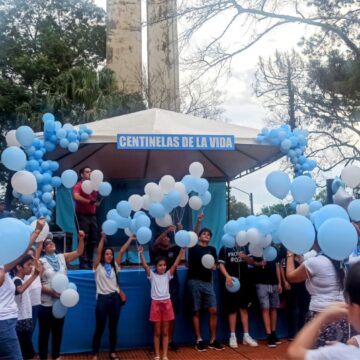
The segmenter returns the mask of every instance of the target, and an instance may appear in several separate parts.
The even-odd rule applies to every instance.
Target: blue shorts
[[[257,284],[256,287],[258,297],[261,309],[275,309],[279,308],[280,304],[279,296],[278,291],[278,287],[277,285]]]
[[[216,302],[216,298],[212,282],[207,282],[195,279],[192,279],[188,281],[189,294],[191,299],[192,309],[193,312],[197,312],[203,309],[208,309],[212,307],[216,308],[217,304]]]

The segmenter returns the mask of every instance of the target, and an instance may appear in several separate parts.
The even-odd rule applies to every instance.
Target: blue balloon
[[[50,168],[50,163],[47,161],[43,161],[41,164],[41,166],[42,170],[46,171],[47,170]]]
[[[303,175],[294,179],[291,185],[291,193],[295,201],[300,204],[305,203],[310,201],[314,195],[316,190],[316,185],[314,181],[314,180],[307,176]]]
[[[21,148],[14,146],[12,146],[7,148],[2,152],[1,157],[1,161],[5,167],[11,170],[15,171],[19,171],[24,169],[27,163],[26,155],[23,150],[19,149]]]
[[[123,229],[128,228],[130,227],[131,219],[132,218],[125,218],[121,216],[119,216],[117,223],[119,228]]]
[[[356,199],[351,202],[348,207],[348,213],[351,219],[352,220],[356,222],[360,221],[360,200],[358,199]]]
[[[189,246],[191,239],[190,235],[187,231],[183,230],[181,230],[175,233],[175,243],[180,247],[185,247]]]
[[[278,228],[280,224],[283,219],[281,215],[277,214],[272,214],[269,218],[269,219],[273,225],[273,228],[276,229]]]
[[[43,153],[41,150],[36,150],[34,154],[35,159],[39,160],[40,159],[42,158],[44,154]]]
[[[245,217],[241,217],[236,220],[237,222],[237,224],[239,231],[244,230],[246,230],[246,219]]]
[[[107,212],[106,219],[111,220],[113,220],[117,222],[117,221],[120,216],[117,211],[116,209],[112,209]]]
[[[68,150],[71,152],[75,152],[77,151],[79,146],[78,145],[76,142],[70,142],[68,146]]]
[[[75,290],[77,290],[77,287],[75,283],[71,282],[69,282],[68,288]]]
[[[235,246],[235,240],[234,236],[232,236],[228,234],[224,234],[222,237],[221,241],[222,245],[228,248],[231,248]]]
[[[103,222],[102,227],[103,232],[107,235],[113,235],[117,232],[118,228],[117,224],[115,221],[111,220],[107,220]]]
[[[17,258],[23,254],[27,248],[30,240],[30,231],[29,227],[19,220],[14,218],[4,218],[0,220],[0,264],[5,264],[9,263]]]
[[[142,245],[143,245],[147,243],[151,240],[152,236],[152,232],[149,228],[145,227],[140,227],[136,232],[136,237],[138,242]]]
[[[127,218],[130,216],[131,212],[131,206],[129,202],[124,200],[122,200],[117,204],[116,209],[120,216],[125,217],[123,218]]]
[[[225,285],[227,290],[232,293],[237,293],[235,292],[239,291],[240,287],[241,287],[239,279],[238,279],[234,277],[232,277],[232,286],[229,286]]]
[[[331,218],[322,223],[318,231],[318,242],[320,247],[324,254],[335,260],[341,261],[346,259],[353,252],[357,245],[358,239],[357,233],[355,227],[347,220],[340,218]]]
[[[52,177],[51,181],[51,185],[56,188],[60,186],[61,186],[61,178],[57,176],[53,176],[55,177]]]
[[[34,198],[33,194],[29,194],[31,195],[21,195],[20,199],[19,200],[23,203],[27,205],[30,205],[32,202]]]
[[[157,218],[162,218],[164,217],[166,213],[164,207],[161,203],[152,203],[149,208],[149,213],[152,217]]]
[[[42,192],[46,193],[47,192],[52,192],[53,188],[50,184],[45,184],[47,185],[43,185],[41,189],[42,191]]]
[[[288,139],[284,139],[281,143],[281,148],[287,151],[288,150],[291,148],[292,144],[290,140]]]
[[[141,214],[135,218],[135,223],[137,228],[146,227],[150,227],[151,222],[150,218],[146,215],[145,214]]]
[[[42,182],[45,184],[50,184],[52,181],[52,177],[48,172],[44,172],[46,173],[43,173],[42,178]]]
[[[89,139],[89,135],[85,132],[81,133],[80,137],[80,141],[87,141]]]
[[[44,203],[48,203],[52,201],[50,200],[53,200],[53,196],[50,192],[46,192],[45,193],[44,192],[42,196],[42,200]]]
[[[317,200],[315,200],[311,202],[309,206],[310,212],[312,213],[318,210],[323,206],[321,202]]]
[[[315,230],[310,220],[305,217],[301,215],[291,215],[286,217],[280,224],[278,232],[279,238],[282,243],[287,249],[296,254],[303,254],[310,250],[314,244],[315,238]]]
[[[349,221],[349,217],[347,213],[341,206],[334,204],[329,204],[324,206],[312,214],[315,215],[312,217],[314,225],[318,231],[320,227],[322,223],[331,218],[341,218],[345,220]]]
[[[338,190],[341,187],[345,187],[345,185],[341,179],[337,177],[332,181],[331,187],[332,189],[332,193],[335,194]]]
[[[99,187],[99,193],[100,195],[105,197],[109,195],[110,195],[111,191],[112,191],[112,187],[110,183],[106,182],[102,182]]]
[[[185,186],[187,193],[189,193],[194,190],[194,185],[196,178],[191,175],[185,175],[181,181]]]
[[[210,192],[208,191],[207,191],[203,194],[202,194],[199,196],[202,201],[202,205],[205,206],[206,206],[210,203],[212,196]]]
[[[270,246],[269,246],[265,248],[264,247],[263,253],[263,257],[265,261],[272,261],[276,259],[277,255],[277,251],[274,247]]]
[[[55,129],[55,121],[50,121],[50,120],[45,122],[44,127],[45,132],[53,132]]]
[[[59,299],[56,299],[53,304],[52,309],[52,313],[55,318],[59,319],[65,317],[66,313],[67,315],[68,308],[63,305],[62,304]]]
[[[232,236],[236,236],[236,235],[240,230],[238,224],[239,223],[235,220],[229,220],[224,226],[224,232]]]
[[[68,138],[69,142],[75,142],[77,139],[77,133],[74,131],[70,131],[67,135],[67,140]]]
[[[69,142],[66,138],[62,138],[59,143],[61,148],[67,149],[69,144]]]
[[[193,190],[199,193],[200,195],[205,193],[208,189],[209,188],[209,184],[207,180],[203,178],[195,178],[195,180],[193,186]]]
[[[61,175],[61,180],[63,185],[67,188],[72,188],[76,183],[78,179],[78,177],[75,171],[73,170],[65,170]]]
[[[61,128],[60,128],[56,130],[56,136],[58,139],[62,139],[66,138],[67,133],[66,130],[65,130]]]
[[[248,215],[250,216],[246,217],[246,229],[252,228],[256,228],[257,224],[257,220],[256,216],[252,215]]]
[[[269,218],[265,218],[258,221],[258,226],[257,226],[260,232],[265,235],[271,233],[273,229],[273,225]]]
[[[49,141],[46,141],[44,145],[45,148],[47,152],[51,152],[55,150],[56,146],[55,144]]]
[[[44,123],[50,121],[55,121],[55,118],[53,114],[51,113],[45,113],[44,115],[43,113],[42,119]]]
[[[16,138],[21,145],[24,146],[31,146],[33,142],[34,138],[34,133],[32,129],[28,126],[20,126],[16,131]]]
[[[53,172],[58,170],[59,168],[59,163],[56,161],[50,161],[50,166],[49,166],[51,171],[53,171]]]
[[[269,192],[274,196],[280,199],[284,199],[287,195],[290,189],[291,185],[289,175],[282,171],[272,171],[266,178],[266,187]]]
[[[173,208],[178,207],[181,201],[181,197],[179,192],[175,190],[173,190],[168,193],[166,197],[167,199],[168,204]]]
[[[147,214],[143,211],[142,211],[138,210],[140,211],[135,212],[133,216],[133,219],[137,219],[137,217],[139,217],[141,215],[145,215]]]

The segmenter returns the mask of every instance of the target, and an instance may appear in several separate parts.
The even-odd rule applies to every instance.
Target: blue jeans
[[[23,360],[22,356],[20,346],[16,332],[16,328],[17,318],[5,320],[0,320],[0,360]]]

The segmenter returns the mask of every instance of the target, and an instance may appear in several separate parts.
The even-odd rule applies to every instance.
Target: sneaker
[[[214,341],[209,343],[209,348],[216,350],[220,350],[220,351],[225,349],[223,345],[221,344],[215,339]]]
[[[274,341],[276,345],[280,345],[282,343],[280,339],[277,338],[279,337],[277,337],[275,332],[274,331],[271,335],[273,340]]]
[[[267,341],[267,345],[269,348],[273,348],[277,347],[277,346],[272,336],[270,335],[268,335]]]
[[[199,340],[201,341],[197,341],[195,348],[197,351],[202,352],[206,351],[206,346],[204,342],[205,341]]]
[[[245,345],[249,345],[251,347],[257,347],[258,345],[258,343],[249,335],[247,335],[243,337],[243,344]]]
[[[171,351],[177,351],[179,350],[179,346],[175,343],[174,342],[170,342],[168,346],[168,349]]]
[[[236,336],[231,336],[229,340],[229,347],[234,348],[238,348],[238,345]]]

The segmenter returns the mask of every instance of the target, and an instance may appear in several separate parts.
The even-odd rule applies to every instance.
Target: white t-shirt
[[[57,255],[59,260],[60,268],[58,272],[56,272],[50,264],[45,257],[41,257],[40,260],[42,264],[43,268],[43,271],[41,277],[41,282],[42,286],[46,287],[50,289],[51,289],[51,281],[53,276],[57,273],[65,274],[66,276],[67,269],[64,254],[59,254]],[[51,307],[53,304],[56,299],[48,295],[42,293],[41,296],[41,305]]]
[[[21,294],[16,294],[15,297],[15,301],[18,307],[18,320],[32,319],[32,308],[29,290],[29,288],[28,288]],[[15,286],[23,285],[24,281],[20,278],[15,276],[13,279]]]
[[[342,343],[338,343],[330,346],[321,347],[315,350],[309,350],[306,354],[304,360],[353,360],[360,359],[360,349],[354,346],[348,345]]]
[[[40,305],[41,303],[41,283],[40,276],[37,276],[33,282],[32,282],[28,288],[32,306]],[[24,281],[27,281],[31,276],[32,275],[27,275],[24,277]]]
[[[311,297],[309,309],[316,312],[321,312],[327,307],[336,302],[344,302],[344,297],[336,273],[335,269],[331,261],[326,257],[322,255],[318,255],[318,256],[307,259],[304,263],[309,276],[309,277],[306,281],[306,287]]]
[[[96,292],[97,294],[101,294],[104,295],[116,292],[119,290],[117,281],[116,276],[120,269],[118,265],[115,263],[116,270],[116,274],[113,269],[112,267],[110,277],[107,277],[106,272],[104,266],[100,263],[95,270]]]
[[[0,287],[0,320],[16,319],[18,316],[18,307],[15,301],[15,286],[13,282],[8,273],[5,274],[5,279],[4,283]]]
[[[149,276],[147,277],[150,281],[151,285],[151,298],[154,300],[165,300],[170,299],[169,286],[169,282],[173,277],[174,276],[170,274],[170,270],[163,274],[158,274],[151,271]]]

